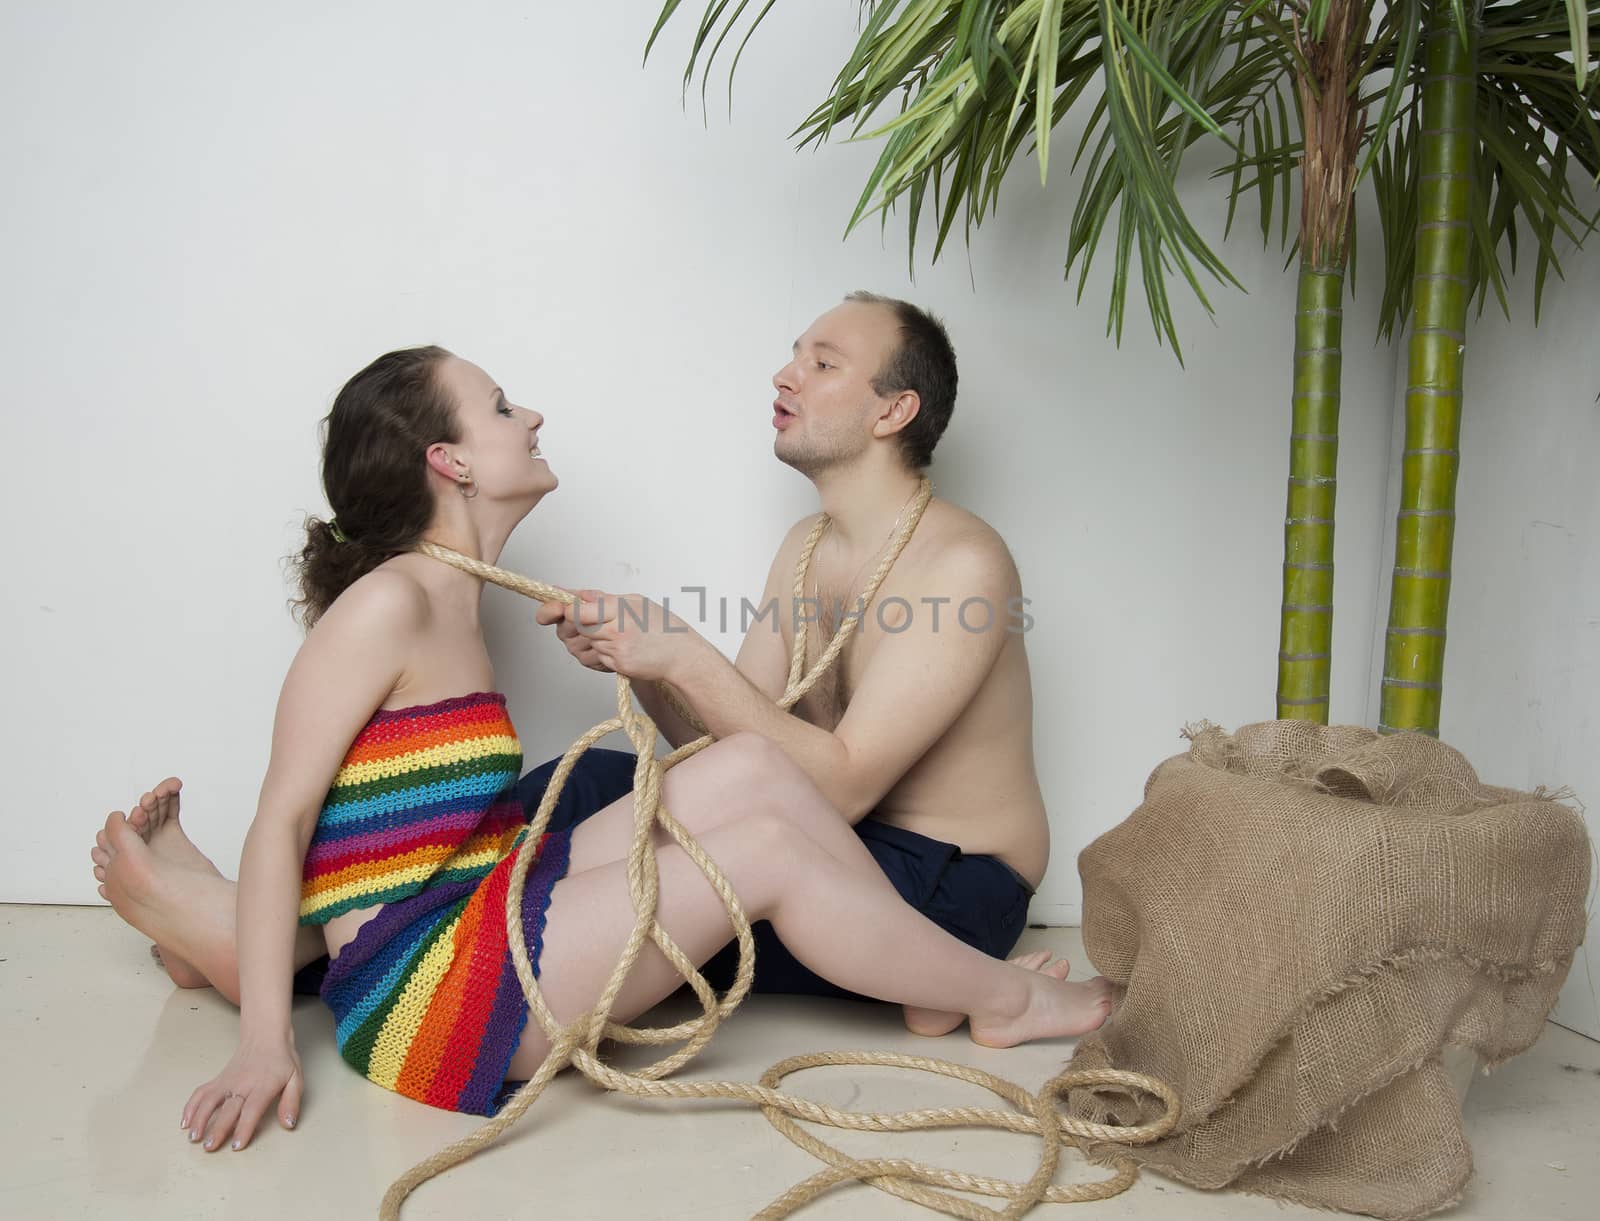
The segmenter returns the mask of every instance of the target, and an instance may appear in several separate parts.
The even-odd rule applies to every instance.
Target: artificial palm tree
[[[1594,52],[1600,48],[1600,5],[1593,0],[1546,0],[1467,6],[1460,0],[1410,0],[1376,14],[1333,3],[1307,10],[1308,29],[1321,32],[1296,76],[1303,144],[1257,147],[1249,163],[1283,176],[1294,152],[1302,174],[1301,268],[1279,681],[1279,716],[1326,715],[1334,475],[1337,434],[1337,376],[1303,377],[1307,349],[1328,361],[1338,360],[1337,295],[1309,295],[1343,266],[1307,246],[1348,230],[1316,219],[1318,208],[1338,207],[1369,169],[1385,236],[1385,284],[1381,330],[1386,337],[1411,314],[1401,495],[1379,727],[1438,733],[1453,530],[1467,308],[1475,292],[1481,309],[1491,286],[1504,309],[1507,265],[1514,271],[1520,229],[1536,240],[1535,316],[1560,233],[1579,245],[1592,226],[1572,195],[1571,170],[1600,175]],[[1366,146],[1361,172],[1337,161],[1341,135]],[[1365,133],[1360,108],[1381,99],[1379,118]],[[1354,44],[1370,21],[1373,29],[1365,46]],[[1346,108],[1335,105],[1343,86]]]
[[[1094,83],[1098,86],[1078,151],[1089,163],[1069,229],[1065,271],[1079,267],[1078,293],[1114,208],[1117,217],[1108,329],[1120,339],[1135,253],[1153,325],[1182,358],[1167,298],[1167,271],[1175,268],[1209,310],[1201,275],[1234,281],[1185,214],[1175,185],[1181,159],[1191,143],[1209,135],[1231,143],[1229,223],[1243,193],[1257,192],[1264,239],[1277,211],[1280,241],[1287,241],[1292,174],[1300,176],[1299,277],[1278,696],[1278,715],[1326,720],[1331,629],[1341,314],[1354,193],[1362,179],[1373,184],[1385,233],[1384,335],[1416,304],[1426,317],[1413,330],[1413,363],[1445,369],[1439,346],[1464,327],[1435,319],[1436,310],[1492,285],[1504,304],[1501,250],[1514,261],[1518,231],[1525,224],[1537,241],[1536,300],[1554,256],[1555,232],[1582,238],[1567,175],[1569,159],[1597,172],[1590,33],[1600,0],[1524,0],[1469,10],[1458,0],[1294,0],[866,0],[860,38],[825,101],[796,129],[802,145],[827,139],[840,124],[885,143],[848,226],[905,202],[912,258],[925,205],[934,212],[936,259],[960,215],[968,231],[991,213],[1001,180],[1030,136],[1045,178],[1051,130]],[[1392,623],[1391,664],[1402,669],[1442,655],[1444,597],[1436,529],[1450,519],[1409,482],[1414,467],[1426,488],[1454,487],[1451,447],[1408,442],[1402,552],[1396,568],[1396,606],[1409,607],[1416,592],[1437,623],[1404,609]],[[747,13],[752,17],[732,62],[776,1],[715,0],[704,10],[684,79],[709,68]],[[1414,716],[1388,712],[1391,692],[1438,691],[1432,672],[1386,679],[1384,724],[1410,728]],[[1476,97],[1483,136],[1461,139],[1456,118],[1423,115]],[[1408,393],[1408,419],[1426,415],[1412,400],[1449,398],[1447,381]],[[1476,77],[1460,71],[1474,39],[1495,51]],[[874,116],[894,99],[899,111],[873,129]],[[650,41],[680,5],[668,0]],[[1474,238],[1463,252],[1460,225]]]
[[[1454,528],[1467,312],[1475,292],[1481,305],[1492,287],[1504,309],[1506,271],[1515,269],[1519,230],[1525,226],[1536,240],[1535,317],[1548,271],[1558,267],[1554,245],[1558,233],[1580,244],[1596,221],[1582,212],[1572,192],[1572,171],[1600,177],[1600,76],[1593,68],[1600,42],[1600,4],[1593,0],[1519,0],[1475,5],[1464,13],[1461,0],[1429,0],[1422,8],[1423,54],[1416,71],[1420,104],[1397,137],[1393,171],[1382,194],[1387,227],[1411,247],[1391,262],[1385,321],[1388,327],[1408,308],[1411,320],[1402,476],[1379,726],[1438,734]],[[1396,264],[1413,268],[1409,279],[1396,280]]]

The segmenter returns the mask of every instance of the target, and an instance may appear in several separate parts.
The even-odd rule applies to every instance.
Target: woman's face
[[[560,482],[539,452],[539,433],[545,420],[538,412],[512,404],[484,369],[453,355],[438,368],[436,375],[456,405],[462,440],[451,448],[456,459],[465,466],[480,493],[496,500],[526,502],[530,508]]]

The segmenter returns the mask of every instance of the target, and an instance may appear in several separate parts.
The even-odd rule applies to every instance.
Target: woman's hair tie
[[[350,541],[348,537],[339,526],[335,518],[330,518],[327,523],[328,530],[337,543],[346,543]]]

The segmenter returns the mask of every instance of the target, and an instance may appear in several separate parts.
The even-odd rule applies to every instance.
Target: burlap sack
[[[1079,1045],[1072,1068],[1111,1066],[1157,1075],[1178,1089],[1185,1113],[1173,1136],[1130,1152],[1143,1165],[1204,1188],[1229,1186],[1308,1204],[1398,1219],[1423,1216],[1456,1201],[1472,1169],[1457,1098],[1438,1060],[1445,1045],[1470,1046],[1489,1067],[1525,1049],[1538,1037],[1583,935],[1591,852],[1581,817],[1557,800],[1483,785],[1461,754],[1430,738],[1287,721],[1246,726],[1231,736],[1209,725],[1192,734],[1191,750],[1160,765],[1147,782],[1144,803],[1125,821],[1081,854],[1085,946],[1097,970],[1126,989],[1109,1023]],[[1130,1124],[1151,1118],[1136,1100],[1077,1093],[1069,1108],[1082,1117]]]

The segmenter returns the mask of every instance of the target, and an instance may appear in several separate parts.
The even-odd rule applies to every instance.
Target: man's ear
[[[916,391],[908,389],[900,392],[892,399],[874,422],[873,436],[877,438],[889,437],[902,430],[915,419],[920,410],[920,396]]]

